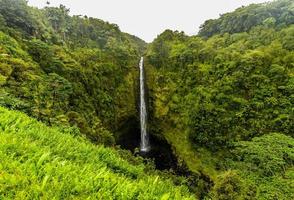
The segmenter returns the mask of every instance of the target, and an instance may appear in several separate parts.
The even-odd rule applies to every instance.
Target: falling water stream
[[[146,99],[148,99],[146,90],[145,86],[144,63],[144,59],[142,56],[139,65],[139,86],[139,115],[140,123],[138,123],[138,118],[134,116],[134,118],[129,118],[120,128],[121,133],[119,138],[117,139],[117,143],[124,149],[131,150],[135,155],[139,155],[144,158],[148,158],[144,161],[150,162],[150,159],[154,161],[154,165],[157,170],[167,170],[172,173],[179,176],[187,178],[187,185],[192,192],[195,192],[193,186],[199,184],[194,181],[204,180],[206,184],[204,189],[206,193],[210,190],[209,188],[212,183],[210,179],[203,174],[191,172],[184,162],[178,163],[177,157],[172,148],[172,147],[164,137],[157,137],[161,133],[155,131],[160,130],[155,123],[152,123],[153,113],[149,113],[147,111]],[[150,116],[150,122],[149,126],[154,126],[148,131],[148,123],[147,121],[148,117],[148,113]],[[140,152],[137,151],[138,144],[140,141]]]
[[[142,56],[139,64],[140,74],[140,104],[139,108],[140,110],[140,124],[141,136],[140,151],[143,152],[149,152],[150,148],[149,137],[147,130],[147,113],[145,97],[145,90],[144,71],[144,59]]]

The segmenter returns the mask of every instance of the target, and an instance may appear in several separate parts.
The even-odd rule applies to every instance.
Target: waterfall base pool
[[[146,152],[140,151],[140,155],[147,158],[153,159],[155,164],[155,167],[160,170],[168,170],[170,169],[177,170],[178,166],[176,157],[173,153],[171,146],[168,144],[166,140],[157,138],[157,137],[151,134],[149,139],[152,146],[149,150],[151,151]],[[141,141],[140,132],[140,128],[138,120],[135,118],[131,118],[122,126],[120,130],[121,132],[120,136],[116,140],[117,144],[121,146],[122,149],[126,149],[131,151],[134,153],[139,151],[140,149],[140,139]]]

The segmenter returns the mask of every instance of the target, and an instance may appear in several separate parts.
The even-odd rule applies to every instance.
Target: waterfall
[[[145,90],[144,71],[144,59],[142,56],[139,64],[140,74],[140,107],[140,122],[141,138],[140,151],[143,152],[147,152],[150,150],[149,137],[147,131],[147,114],[145,98]]]

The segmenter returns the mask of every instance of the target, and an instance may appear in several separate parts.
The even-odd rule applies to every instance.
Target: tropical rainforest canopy
[[[287,200],[294,199],[294,16],[294,0],[281,0],[239,8],[233,12],[221,15],[218,19],[205,21],[197,36],[188,36],[183,32],[166,30],[149,45],[137,37],[120,31],[117,25],[86,16],[69,16],[69,9],[62,5],[40,9],[28,6],[26,0],[0,0],[0,199],[219,199],[227,200],[242,199],[272,199]],[[122,138],[141,134],[133,128],[138,125],[138,61],[144,54],[145,60],[148,112],[148,132],[155,138],[168,144],[170,153],[176,158],[174,166],[161,171],[152,158],[139,156],[136,149],[123,149]]]

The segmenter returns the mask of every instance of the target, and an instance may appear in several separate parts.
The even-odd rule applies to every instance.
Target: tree
[[[237,173],[238,172],[234,171],[229,170],[218,176],[215,184],[212,191],[213,199],[222,200],[233,200],[242,199],[241,195],[242,191],[242,183],[241,179]]]
[[[36,21],[31,14],[29,9],[25,0],[1,0],[0,3],[0,12],[5,21],[7,26],[15,28],[19,30],[21,30],[26,34],[30,35],[34,35],[35,34],[37,29],[36,25]]]
[[[66,113],[69,109],[69,99],[73,92],[72,87],[70,82],[56,74],[52,73],[38,79],[30,82],[30,88],[32,88],[31,94],[31,98],[33,99],[34,104],[32,110],[34,114],[38,119],[43,120],[51,124],[54,120],[54,118],[62,114],[62,113]]]
[[[294,163],[294,140],[292,137],[279,133],[271,133],[260,137],[256,137],[251,140],[253,141],[242,141],[235,143],[236,148],[233,152],[236,157],[243,165],[243,167],[250,171],[254,171],[258,173],[263,176],[269,176],[280,175],[285,173],[286,169],[292,167]]]

